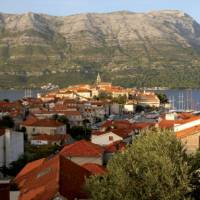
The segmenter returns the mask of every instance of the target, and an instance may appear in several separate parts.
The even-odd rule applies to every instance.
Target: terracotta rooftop
[[[114,153],[118,151],[124,151],[126,147],[126,143],[125,143],[121,141],[117,141],[113,143],[108,145],[108,146],[105,147],[105,153]]]
[[[123,138],[125,138],[129,137],[131,133],[133,130],[128,128],[124,129],[125,128],[121,129],[112,129],[111,132],[112,132],[119,136]]]
[[[166,120],[165,119],[161,120],[158,124],[158,126],[161,128],[173,128],[175,123],[175,121],[173,120]]]
[[[180,131],[176,132],[176,137],[179,138],[183,138],[188,136],[191,135],[198,133],[200,133],[200,125],[196,126]]]
[[[35,115],[31,114],[30,114],[25,121],[22,122],[22,125],[27,125],[27,126],[32,124],[38,120],[38,119]]]
[[[40,159],[35,161],[33,161],[29,163],[17,174],[16,179],[19,180],[24,176],[30,172],[34,169],[41,165],[45,160],[45,158]]]
[[[183,113],[179,114],[179,119],[174,120],[170,120],[162,119],[158,124],[160,128],[173,128],[175,124],[181,124],[179,125],[183,124],[198,120],[200,120],[200,116],[195,116],[190,113]]]
[[[85,163],[87,164],[83,164],[82,167],[86,169],[92,173],[94,175],[101,175],[106,173],[107,172],[106,168],[100,165],[93,163]]]
[[[179,119],[175,120],[175,124],[182,124],[191,122],[196,120],[200,120],[200,116],[194,116],[193,114],[193,116],[182,119]]]
[[[85,140],[81,140],[69,145],[67,145],[61,150],[60,154],[66,157],[79,156],[88,157],[86,156],[91,156],[98,157],[102,155],[104,151],[104,150],[101,146],[97,145]]]
[[[22,123],[22,125],[27,126],[43,127],[56,127],[63,126],[64,124],[55,120],[51,119],[34,119],[32,120],[33,119],[29,120],[27,122],[27,120]]]
[[[91,172],[80,166],[74,163],[60,155],[53,156],[55,157],[45,159],[44,161],[29,170],[28,166],[25,167],[27,172],[22,176],[18,175],[15,180],[18,185],[20,192],[19,200],[51,200],[55,198],[59,194],[65,198],[69,200],[80,199],[86,199],[87,197],[86,193],[83,190],[85,182],[85,178],[91,175]]]
[[[148,122],[136,122],[132,124],[132,128],[135,129],[142,129],[149,128],[156,125],[154,124],[156,123]]]

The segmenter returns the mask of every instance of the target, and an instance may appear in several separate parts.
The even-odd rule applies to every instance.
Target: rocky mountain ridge
[[[34,87],[47,82],[52,82],[58,84],[64,84],[82,82],[89,82],[95,78],[97,72],[100,72],[105,79],[117,83],[132,86],[141,86],[198,87],[200,83],[198,79],[200,72],[200,25],[191,17],[184,12],[171,10],[165,10],[146,13],[136,13],[125,11],[101,14],[97,13],[80,14],[63,17],[51,16],[43,14],[29,13],[16,15],[0,13],[0,87],[18,85],[18,86],[27,84]]]

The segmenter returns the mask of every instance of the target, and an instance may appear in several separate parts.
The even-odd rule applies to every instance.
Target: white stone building
[[[16,161],[19,157],[21,155],[24,153],[24,135],[22,132],[18,132],[10,130],[11,129],[6,129],[5,132],[0,134],[0,166],[6,166],[8,167],[11,162]]]

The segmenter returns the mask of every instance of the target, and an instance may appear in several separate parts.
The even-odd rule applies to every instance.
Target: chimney
[[[109,141],[113,141],[113,136],[109,136]]]
[[[3,200],[10,200],[10,180],[0,180],[0,198]]]

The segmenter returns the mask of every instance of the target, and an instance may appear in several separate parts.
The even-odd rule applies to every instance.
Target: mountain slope
[[[198,79],[200,74],[200,25],[184,12],[167,10],[147,13],[134,13],[125,11],[103,14],[83,14],[61,17],[50,16],[42,14],[28,13],[20,15],[6,14],[0,14],[0,87],[12,87],[28,85],[35,87],[46,82],[52,82],[60,84],[64,84],[80,82],[84,81],[88,82],[93,81],[98,71],[102,73],[103,77],[107,80],[125,85],[150,86],[189,87],[198,87],[200,83]]]

